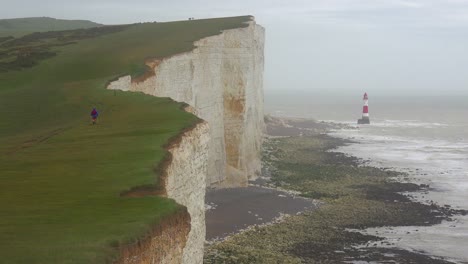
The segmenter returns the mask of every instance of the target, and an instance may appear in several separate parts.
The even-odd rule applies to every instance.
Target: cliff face
[[[132,80],[130,76],[122,77],[110,84],[107,88],[128,91],[139,91],[148,94],[161,97],[169,97],[177,101],[184,102],[193,107],[196,115],[207,121],[210,127],[210,135],[208,163],[208,171],[206,182],[208,186],[231,187],[246,186],[249,178],[253,178],[260,170],[260,150],[263,127],[263,107],[264,29],[251,20],[248,27],[228,30],[218,35],[205,38],[193,43],[197,47],[190,52],[180,54],[167,58],[148,60],[147,64],[152,70],[151,74],[141,78]]]
[[[192,129],[184,133],[180,141],[169,148],[169,151],[172,155],[172,160],[166,170],[166,190],[167,196],[173,199],[178,203],[186,206],[190,215],[190,230],[185,247],[183,251],[182,263],[203,263],[204,244],[206,232],[205,219],[205,195],[208,158],[209,129],[207,122],[202,122]]]
[[[167,58],[147,60],[146,64],[153,70],[140,78],[133,79],[129,76],[122,77],[108,85],[108,89],[140,92],[159,97],[169,97],[177,101],[186,103],[191,106],[187,110],[206,121],[198,124],[195,128],[185,132],[180,139],[168,149],[172,157],[163,177],[167,196],[186,207],[190,216],[190,229],[181,256],[170,258],[160,263],[186,263],[195,264],[203,262],[203,247],[205,240],[205,213],[204,209],[205,191],[207,186],[225,187],[246,186],[249,178],[253,178],[260,170],[260,151],[264,126],[263,119],[263,99],[264,29],[251,20],[247,27],[227,30],[218,35],[205,38],[193,43],[197,47],[190,52],[180,54]],[[157,262],[125,262],[129,263],[159,263]]]
[[[203,262],[203,251],[205,239],[205,210],[204,206],[208,155],[209,129],[207,122],[201,122],[194,127],[186,131],[169,146],[170,159],[162,178],[164,182],[166,195],[187,208],[183,212],[164,220],[155,228],[150,236],[133,245],[129,245],[121,249],[121,259],[116,263],[129,264],[153,264],[164,263],[177,264],[181,263],[196,264]]]

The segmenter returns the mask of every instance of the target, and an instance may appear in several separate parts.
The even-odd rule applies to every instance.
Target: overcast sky
[[[202,18],[253,14],[259,23],[267,29],[265,87],[268,91],[281,90],[298,90],[344,94],[367,91],[377,94],[399,95],[404,94],[421,94],[436,95],[441,94],[468,95],[468,0],[284,0],[238,0],[234,1],[212,0],[173,0],[169,1],[151,0],[82,0],[78,1],[64,0],[0,0],[0,18],[39,16],[73,19],[85,19],[107,24],[134,23],[132,22],[182,20],[188,17]]]

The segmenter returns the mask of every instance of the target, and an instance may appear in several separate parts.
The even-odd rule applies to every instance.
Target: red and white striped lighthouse
[[[362,118],[358,120],[358,124],[370,124],[369,114],[368,101],[368,97],[367,93],[365,93],[363,98],[364,102],[362,117]]]

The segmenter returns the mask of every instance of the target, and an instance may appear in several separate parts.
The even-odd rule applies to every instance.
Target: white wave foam
[[[416,120],[390,120],[374,119],[373,120],[371,116],[371,127],[390,128],[431,128],[446,127],[450,126],[449,124],[434,122],[423,122]],[[349,121],[327,120],[319,120],[321,121],[331,123],[337,123],[349,125],[354,125],[357,127],[364,127],[369,125],[360,126],[362,125],[357,125],[357,119],[355,120]]]
[[[371,235],[382,236],[386,237],[386,240],[381,242],[379,246],[384,247],[395,247],[405,248],[413,251],[421,252],[426,252],[432,255],[443,256],[456,263],[467,263],[463,261],[468,259],[468,251],[460,248],[461,247],[454,247],[453,244],[462,245],[460,246],[466,245],[466,239],[468,236],[468,216],[462,216],[451,222],[445,221],[439,225],[426,227],[416,226],[395,227],[387,228],[370,228],[361,233]]]

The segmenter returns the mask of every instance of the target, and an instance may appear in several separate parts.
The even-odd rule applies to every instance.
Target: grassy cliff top
[[[169,199],[158,197],[126,198],[118,196],[121,192],[136,186],[154,184],[158,178],[153,169],[166,155],[163,145],[185,128],[194,124],[196,117],[181,110],[180,105],[167,98],[158,98],[137,93],[105,90],[108,81],[139,68],[147,57],[161,57],[191,50],[193,41],[218,33],[222,30],[244,26],[249,17],[228,18],[161,23],[149,23],[127,26],[101,33],[82,31],[78,34],[50,35],[41,33],[19,39],[9,40],[9,44],[0,48],[0,56],[26,48],[37,49],[50,53],[46,58],[27,52],[17,56],[33,56],[34,63],[11,68],[8,61],[4,62],[4,71],[0,71],[0,158],[0,232],[1,236],[0,257],[6,263],[102,263],[114,258],[118,252],[116,245],[133,241],[149,231],[151,226],[180,209],[176,203]],[[99,125],[90,125],[89,114],[94,106],[100,112]],[[69,42],[63,40],[71,35],[87,35]]]
[[[97,27],[102,25],[91,21],[83,20],[70,20],[58,19],[47,17],[32,17],[28,18],[0,19],[0,37],[9,35],[18,36],[23,35],[34,32],[56,31],[63,30],[71,30],[76,29]]]

